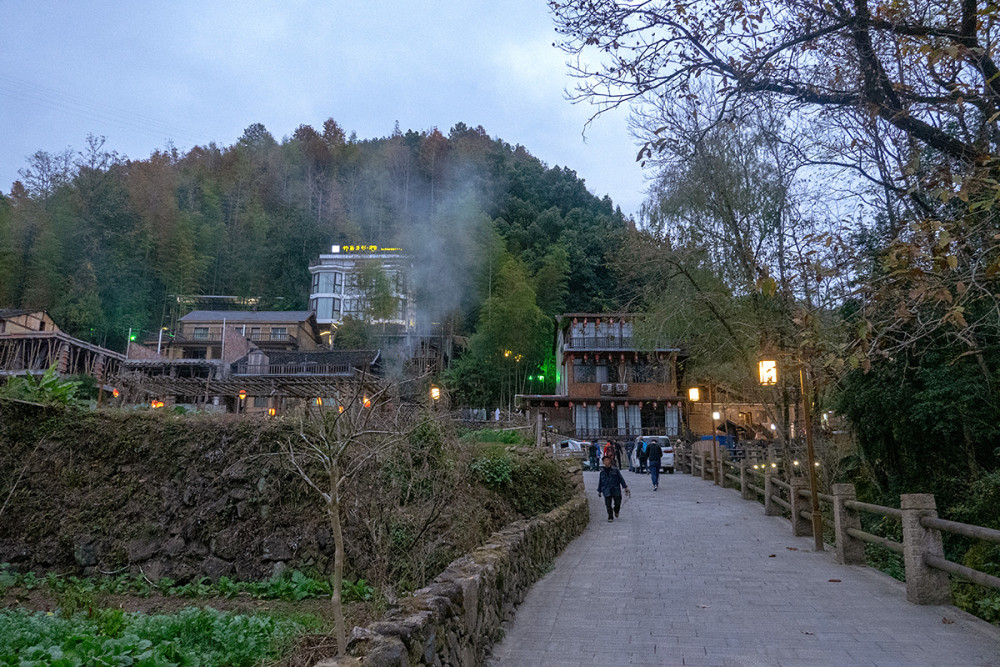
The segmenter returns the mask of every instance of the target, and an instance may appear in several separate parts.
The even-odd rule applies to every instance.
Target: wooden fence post
[[[929,566],[924,559],[925,554],[932,554],[944,558],[941,532],[935,529],[925,528],[919,521],[924,517],[937,518],[935,498],[932,494],[903,494],[900,498],[902,516],[903,542],[907,599],[914,604],[943,605],[952,605],[949,577],[947,573]]]
[[[709,454],[706,452],[702,454],[702,468],[701,470],[702,474],[701,476],[704,481],[710,479],[710,471],[714,469],[714,460],[709,458]]]
[[[861,530],[860,516],[858,512],[850,509],[846,506],[846,502],[856,500],[856,492],[853,484],[832,484],[835,542],[836,559],[838,563],[853,565],[865,565],[865,553],[864,542],[847,534],[848,529]]]

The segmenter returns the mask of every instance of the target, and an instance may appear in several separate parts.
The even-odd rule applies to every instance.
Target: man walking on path
[[[660,470],[662,455],[662,450],[657,439],[651,439],[647,446],[648,465],[654,492],[658,487],[658,479]]]
[[[606,507],[608,515],[608,522],[612,522],[619,515],[622,501],[622,491],[624,487],[626,495],[630,495],[630,491],[619,469],[612,466],[612,456],[604,456],[602,460],[603,464],[600,474],[598,488],[598,495],[604,497]]]

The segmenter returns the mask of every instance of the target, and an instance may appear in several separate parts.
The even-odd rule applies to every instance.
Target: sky
[[[566,100],[566,90],[574,86],[566,65],[567,55],[552,45],[557,37],[545,0],[463,0],[358,2],[345,0],[230,2],[175,0],[171,2],[73,2],[0,0],[0,191],[7,192],[33,152],[83,149],[88,133],[108,138],[105,147],[137,160],[171,143],[183,152],[198,144],[232,145],[250,124],[261,121],[276,138],[288,136],[302,123],[318,128],[330,116],[360,139],[388,136],[398,120],[402,131],[439,129],[445,133],[458,122],[483,126],[492,137],[523,146],[549,166],[566,166],[576,171],[596,196],[608,195],[627,214],[636,214],[645,194],[644,174],[634,159],[638,150],[627,129],[627,110],[608,113],[586,126],[595,108]]]

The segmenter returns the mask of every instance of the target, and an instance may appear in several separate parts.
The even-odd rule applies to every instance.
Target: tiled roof
[[[221,311],[195,310],[180,318],[182,322],[221,322],[225,320],[229,323],[259,322],[268,323],[305,322],[309,317],[312,311]]]

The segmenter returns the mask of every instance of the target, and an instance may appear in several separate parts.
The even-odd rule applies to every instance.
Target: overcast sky
[[[478,1],[468,0],[353,2],[334,0],[263,2],[71,2],[0,0],[0,190],[7,192],[31,153],[83,147],[87,133],[107,136],[107,147],[136,160],[171,142],[181,150],[212,141],[224,146],[234,143],[250,123],[261,122],[280,140],[302,123],[319,128],[328,116],[363,139],[389,135],[397,119],[402,129],[426,130],[436,126],[445,134],[456,122],[484,126],[490,135],[524,147],[547,164],[573,168],[597,196],[609,195],[628,215],[638,210],[645,186],[623,112],[602,116],[582,134],[593,107],[568,103],[564,91],[573,86],[566,69],[566,55],[551,45],[557,39],[545,0]]]

